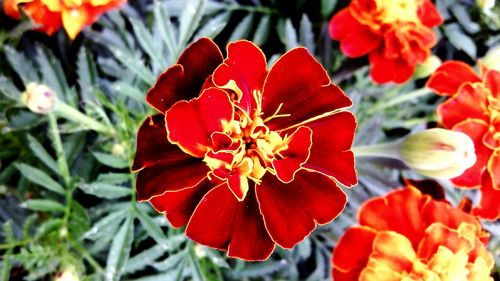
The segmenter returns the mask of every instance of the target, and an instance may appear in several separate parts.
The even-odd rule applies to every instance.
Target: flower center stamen
[[[380,18],[383,22],[387,23],[391,23],[400,21],[413,22],[418,22],[419,20],[417,13],[418,6],[418,2],[415,0],[378,0],[377,2],[380,12]]]

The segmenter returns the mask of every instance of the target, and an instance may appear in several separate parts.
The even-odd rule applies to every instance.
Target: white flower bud
[[[80,280],[74,266],[67,266],[63,271],[58,273],[55,279],[55,281],[78,281]]]
[[[409,136],[402,140],[400,144],[400,158],[407,166],[420,173],[427,176],[447,179],[459,176],[467,169],[474,165],[476,161],[476,156],[473,141],[465,133],[436,128],[434,129],[425,130]]]
[[[495,5],[495,0],[476,0],[476,5],[484,12],[489,12]]]
[[[442,63],[442,62],[439,57],[438,57],[434,55],[430,55],[425,62],[417,66],[414,76],[419,79],[427,77],[434,73],[437,69]]]
[[[46,86],[41,84],[29,83],[26,89],[23,93],[21,97],[22,102],[33,112],[40,114],[45,114],[49,113],[53,111],[56,105],[57,97],[54,91]]]
[[[496,46],[491,48],[487,53],[481,60],[482,65],[489,69],[493,69],[499,71],[500,71],[500,44]]]

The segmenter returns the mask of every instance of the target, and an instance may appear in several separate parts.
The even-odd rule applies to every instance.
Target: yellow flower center
[[[402,22],[418,22],[419,20],[417,13],[419,1],[413,0],[378,0],[377,3],[378,10],[380,11],[380,20],[385,23]]]

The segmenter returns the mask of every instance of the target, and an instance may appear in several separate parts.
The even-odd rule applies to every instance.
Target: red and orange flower
[[[75,39],[81,30],[97,21],[100,15],[111,9],[116,8],[126,2],[126,0],[5,0],[3,7],[6,14],[13,18],[17,19],[21,19],[20,5],[23,11],[38,25],[38,30],[42,31],[50,35],[54,34],[62,25],[68,35],[71,39]]]
[[[421,64],[429,57],[431,48],[436,44],[437,40],[432,28],[441,24],[443,20],[435,7],[430,0],[352,0],[347,8],[343,9],[330,20],[329,27],[330,35],[335,40],[340,41],[340,49],[347,57],[360,57],[368,54],[371,67],[371,78],[378,83],[385,83],[390,82],[403,83],[411,77],[417,64]]]
[[[500,72],[482,67],[482,75],[478,76],[470,66],[458,61],[450,61],[443,64],[429,79],[427,86],[439,94],[451,97],[438,107],[437,111],[440,121],[444,127],[467,134],[474,142],[477,159],[475,165],[468,169],[460,176],[452,180],[455,185],[464,188],[481,188],[482,197],[479,206],[472,210],[475,214],[484,218],[494,220],[500,218],[500,178]]]
[[[356,124],[354,115],[344,109],[351,105],[351,101],[330,79],[323,67],[303,48],[296,48],[286,53],[268,70],[263,52],[250,41],[238,41],[228,45],[226,60],[211,39],[203,38],[188,46],[176,64],[163,73],[148,93],[146,101],[160,113],[148,118],[139,129],[136,154],[133,170],[138,171],[137,184],[137,198],[141,201],[149,201],[159,212],[163,212],[174,227],[186,226],[186,235],[199,243],[215,248],[228,251],[228,256],[249,260],[266,260],[277,244],[285,248],[291,248],[312,232],[318,224],[325,224],[331,221],[345,208],[346,196],[334,180],[351,187],[357,182],[351,148]]]
[[[489,276],[494,264],[493,256],[485,249],[489,239],[489,234],[485,232],[477,219],[472,215],[451,206],[446,202],[434,200],[431,196],[423,194],[412,185],[407,188],[396,190],[382,197],[373,198],[363,204],[359,210],[358,217],[360,225],[349,228],[338,242],[333,255],[333,277],[335,281],[370,280],[398,281],[403,280],[458,280],[481,281],[494,280]]]

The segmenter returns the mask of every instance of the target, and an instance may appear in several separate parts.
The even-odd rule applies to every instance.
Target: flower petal
[[[418,251],[419,257],[429,261],[436,252],[437,252],[439,247],[445,247],[455,253],[461,250],[463,252],[468,253],[472,250],[474,246],[473,242],[466,237],[459,236],[457,229],[453,229],[440,223],[433,223],[427,228],[419,246]],[[468,225],[474,228],[474,225]]]
[[[468,65],[462,62],[458,61],[448,61],[443,63],[429,79],[426,86],[434,91],[440,95],[453,95],[457,92],[459,88],[463,83],[472,82],[479,82],[481,81],[472,68]]]
[[[95,19],[95,15],[92,14],[92,7],[88,5],[83,5],[77,8],[63,9],[61,14],[63,26],[66,32],[73,41],[79,33],[87,26],[93,23]]]
[[[367,54],[374,49],[379,46],[382,40],[378,34],[372,32],[369,27],[361,24],[352,16],[348,8],[342,10],[332,18],[329,24],[329,33],[332,38],[340,41],[340,46],[342,53],[348,57],[359,57]]]
[[[381,84],[391,82],[399,83],[403,83],[410,79],[415,69],[415,65],[410,64],[398,57],[394,58],[388,58],[384,56],[380,50],[369,53],[369,59],[371,67],[370,74],[372,79],[377,83]]]
[[[44,5],[39,1],[33,1],[24,5],[23,8],[24,12],[37,24],[37,30],[40,30],[44,32],[49,36],[55,33],[62,25],[62,21],[60,13],[56,12],[52,12]]]
[[[166,217],[173,227],[178,228],[188,223],[189,220],[198,204],[206,194],[208,192],[217,184],[205,178],[195,186],[177,191],[168,191],[161,195],[150,199],[150,203],[158,212],[165,213]]]
[[[265,55],[254,43],[245,40],[241,40],[229,44],[227,47],[227,58],[215,71],[213,75],[213,82],[219,87],[231,89],[238,95],[238,105],[252,117],[257,108],[256,103],[256,97],[253,91],[261,91],[267,74],[267,67]],[[231,85],[231,81],[236,84]]]
[[[443,23],[443,19],[440,14],[438,10],[430,0],[425,0],[423,1],[422,1],[417,11],[418,16],[422,23],[428,27],[432,27],[437,26]]]
[[[291,248],[301,241],[315,229],[316,223],[321,224],[325,224],[336,218],[344,208],[347,201],[345,193],[336,185],[334,181],[322,174],[300,170],[296,175],[294,181],[288,184],[284,184],[274,176],[268,173],[262,178],[261,184],[256,187],[257,198],[259,203],[260,210],[263,216],[266,227],[271,237],[276,243],[285,248]]]
[[[176,65],[171,67],[161,74],[155,84],[149,91],[146,97],[146,101],[157,110],[161,113],[165,112],[176,102],[182,100],[189,100],[198,96],[202,89],[202,87],[209,76],[223,60],[222,55],[219,49],[212,40],[205,38],[201,38],[187,47],[180,57]]]
[[[483,84],[472,84],[468,83],[460,87],[457,93],[443,103],[439,105],[437,111],[442,124],[446,128],[451,128],[457,124],[469,118],[480,119],[489,122],[488,109],[488,95],[489,91],[485,88]]]
[[[276,176],[285,183],[289,183],[293,180],[296,173],[307,160],[309,157],[312,140],[312,130],[307,127],[299,127],[296,131],[285,140],[287,143],[287,149],[279,152],[280,157],[272,162],[272,165],[276,172]]]
[[[222,132],[226,123],[233,119],[234,110],[230,99],[226,92],[220,89],[214,88],[205,89],[199,97],[188,101],[179,101],[172,106],[165,114],[167,132],[169,141],[174,144],[178,144],[181,149],[187,153],[196,157],[202,158],[212,145],[211,136],[213,132]]]
[[[493,97],[500,100],[500,71],[494,70],[493,69],[486,72],[484,80],[485,85],[489,88]]]
[[[4,0],[3,3],[3,9],[6,15],[17,20],[21,20],[21,14],[19,10],[19,5],[25,3],[31,2],[34,0]]]
[[[200,159],[190,157],[182,162],[173,162],[166,164],[160,164],[145,168],[139,171],[136,182],[137,201],[143,201],[148,200],[155,196],[161,195],[168,191],[176,191],[195,186],[207,177],[209,170],[208,166]],[[183,153],[180,149],[178,153]]]
[[[323,114],[331,112],[340,108],[348,107],[352,104],[351,100],[344,94],[340,88],[331,83],[329,76],[325,70],[309,53],[306,48],[296,48],[282,55],[271,68],[264,84],[262,100],[263,119],[268,118],[266,124],[271,130],[284,129],[294,125],[296,126],[305,121]],[[277,115],[288,114],[291,116],[281,117],[273,117]]]
[[[487,169],[492,179],[492,188],[498,190],[500,190],[500,148],[494,151],[491,156],[489,160],[487,165]]]
[[[452,182],[459,187],[468,188],[478,188],[481,184],[481,175],[484,170],[492,152],[483,142],[483,137],[488,131],[488,125],[484,121],[475,119],[470,119],[457,124],[453,128],[453,130],[467,134],[474,142],[476,157],[476,163],[468,169],[460,176],[452,179]]]
[[[332,264],[332,275],[335,281],[344,281],[357,280],[361,271],[367,264],[369,256],[372,251],[372,244],[376,234],[374,230],[368,227],[360,226],[352,227],[347,230],[338,241],[333,253]]]
[[[500,200],[500,189],[493,189],[493,182],[489,173],[484,173],[483,178],[481,190],[481,199],[477,207],[473,208],[473,214],[478,216],[484,219],[492,220],[496,220],[500,219],[500,204],[498,203]]]
[[[305,168],[314,170],[334,178],[344,185],[349,186],[354,186],[357,182],[357,177],[355,169],[354,153],[350,150],[353,142],[356,125],[356,120],[354,115],[349,112],[341,112],[306,124],[304,125],[313,130],[312,139],[312,143],[310,156],[308,160],[304,165]]]
[[[186,228],[186,235],[195,241],[208,246],[223,250],[228,249],[228,256],[242,259],[255,261],[260,260],[266,260],[270,255],[274,249],[274,243],[267,232],[258,209],[254,188],[251,188],[243,202],[239,202],[231,192],[227,185],[221,185],[208,192],[198,205]]]

